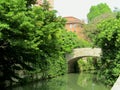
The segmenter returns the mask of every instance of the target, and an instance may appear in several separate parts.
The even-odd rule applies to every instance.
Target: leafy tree
[[[99,66],[100,70],[98,74],[99,74],[100,79],[104,79],[102,80],[108,85],[113,85],[113,84],[119,75],[120,71],[120,49],[119,51],[120,47],[120,18],[115,18],[107,20],[106,20],[100,23],[98,27],[99,31],[99,33],[95,36],[97,36],[95,40],[95,44],[102,48],[103,53],[102,56],[101,60],[99,64],[100,64]]]
[[[6,0],[1,0],[0,3],[0,38],[0,69],[1,67],[0,72],[2,73],[0,77],[1,79],[1,83],[4,84],[5,84],[6,80],[14,81],[13,78],[21,79],[20,78],[16,73],[17,70],[24,70],[22,69],[32,70],[33,68],[27,65],[27,63],[33,61],[34,56],[33,52],[29,52],[32,51],[33,51],[30,47],[30,37],[32,36],[28,34],[33,33],[32,31],[34,27],[34,26],[31,22],[31,18],[28,17],[26,11],[27,13],[26,2],[23,0],[10,0],[12,1]],[[33,56],[32,58],[30,57],[29,56],[29,55]]]
[[[105,13],[112,13],[112,12],[108,5],[103,3],[101,3],[95,6],[92,6],[90,9],[89,13],[87,15],[89,23],[90,21],[91,23],[91,19],[92,20],[96,17]]]
[[[67,32],[67,30],[63,30],[62,33],[62,41],[61,41],[63,48],[62,46],[63,51],[67,52],[71,52],[71,50],[77,47],[78,47],[79,43],[78,45],[79,41],[79,40],[76,34],[72,32]]]
[[[111,19],[111,18],[115,18],[116,15],[113,13],[106,13],[102,14],[96,17],[90,22],[84,26],[84,30],[85,28],[84,32],[88,38],[89,40],[93,42],[95,37],[95,35],[100,31],[97,29],[97,25],[104,20]]]
[[[2,86],[6,85],[6,82],[10,83],[14,82],[18,82],[22,80],[26,80],[25,78],[30,76],[26,76],[32,73],[32,77],[37,71],[37,73],[41,73],[43,78],[54,77],[54,76],[66,73],[66,66],[65,53],[71,51],[71,49],[77,46],[78,45],[75,45],[77,41],[76,36],[73,34],[68,34],[67,32],[63,32],[65,23],[65,21],[63,18],[59,17],[56,16],[56,11],[52,10],[49,10],[49,8],[46,8],[46,4],[44,2],[43,6],[36,6],[30,7],[26,6],[27,2],[24,0],[0,0],[0,78],[1,80],[0,85]],[[22,75],[19,74],[19,72],[22,72]],[[72,46],[72,39],[74,44]],[[31,80],[31,78],[28,79]],[[66,42],[68,41],[69,43]]]
[[[0,3],[0,10],[1,8],[0,15],[0,61],[0,72],[2,73],[0,77],[1,79],[1,84],[7,84],[5,83],[7,80],[11,82],[16,80],[13,78],[20,79],[22,78],[18,75],[17,71],[22,70],[22,71],[26,70],[30,70],[31,71],[36,69],[36,67],[33,67],[41,60],[43,60],[42,64],[43,63],[45,63],[43,59],[47,56],[45,55],[48,54],[52,52],[51,50],[55,50],[54,51],[56,50],[51,48],[57,48],[56,41],[58,40],[56,34],[58,31],[59,33],[58,27],[60,30],[61,26],[63,29],[62,25],[59,25],[61,21],[62,22],[62,18],[61,20],[56,17],[55,16],[55,11],[49,11],[44,9],[44,7],[34,7],[30,9],[31,8],[26,7],[26,1],[22,0],[11,0],[13,1],[5,0],[1,0]]]
[[[112,18],[115,18],[115,14],[113,13],[112,12],[108,6],[109,5],[105,4],[102,3],[95,6],[92,6],[90,9],[90,11],[87,16],[88,18],[88,22],[89,20],[88,24],[87,24],[84,26],[85,30],[85,32],[84,32],[88,38],[88,40],[92,41],[92,43],[94,39],[96,34],[99,32],[97,28],[97,23],[98,25],[101,21]]]

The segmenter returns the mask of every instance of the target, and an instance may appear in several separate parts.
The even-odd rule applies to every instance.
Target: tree
[[[91,23],[91,19],[92,20],[96,17],[105,13],[112,13],[112,12],[108,5],[103,3],[101,3],[95,6],[92,6],[90,9],[89,13],[87,15],[89,23],[90,21]]]
[[[65,36],[69,33],[65,32],[63,34],[63,30],[65,30],[65,20],[61,17],[57,17],[56,15],[56,11],[54,10],[49,10],[49,8],[46,8],[45,2],[43,6],[36,6],[30,7],[26,6],[27,2],[24,0],[0,0],[0,77],[1,83],[0,81],[0,86],[5,86],[14,82],[18,82],[18,83],[23,80],[25,81],[27,79],[24,79],[29,77],[28,81],[32,80],[29,76],[30,73],[32,73],[32,77],[37,71],[37,73],[41,73],[43,78],[53,77],[57,75],[65,74],[66,72],[66,66],[65,53],[69,51],[77,45],[74,44],[72,45],[70,41],[74,40],[72,41],[76,44],[76,36],[71,34],[67,36]],[[68,41],[70,45],[62,44]],[[67,39],[64,37],[66,37],[70,38],[66,40],[63,43],[63,39]],[[19,75],[19,71],[23,73],[22,75]]]
[[[95,35],[100,31],[97,29],[97,25],[104,20],[109,20],[107,19],[115,18],[116,15],[113,13],[105,13],[103,14],[102,14],[96,17],[90,22],[83,27],[85,28],[84,32],[88,38],[89,40],[93,42],[95,37]]]
[[[120,18],[114,18],[112,19],[106,20],[100,23],[98,27],[99,31],[100,32],[96,34],[95,44],[100,47],[101,47],[103,52],[101,60],[99,64],[100,64],[100,70],[98,74],[99,74],[100,79],[103,79],[106,84],[113,85],[115,81],[119,75],[120,71]],[[105,80],[106,79],[108,80]]]
[[[107,4],[104,4],[102,3],[95,6],[92,6],[90,9],[90,11],[87,16],[89,21],[87,25],[85,25],[85,33],[87,37],[88,35],[88,39],[91,41],[93,41],[96,34],[99,32],[97,28],[97,24],[98,24],[102,21],[108,19],[115,18],[116,15],[111,11]]]
[[[27,13],[26,2],[23,0],[10,0],[12,1],[6,0],[1,0],[0,3],[0,38],[0,72],[2,73],[0,77],[1,81],[0,85],[1,84],[7,84],[5,83],[7,80],[11,82],[15,80],[13,78],[21,79],[20,78],[15,71],[20,70],[25,70],[23,69],[29,70],[33,70],[33,68],[32,67],[27,65],[27,63],[33,61],[34,56],[32,52],[29,51],[33,51],[30,47],[30,37],[32,36],[28,34],[33,33],[32,31],[34,27],[34,26],[31,21],[31,18],[28,17],[26,11]],[[32,58],[30,57],[29,56],[29,55],[33,56]]]
[[[56,52],[58,41],[56,34],[62,29],[64,24],[59,23],[63,21],[63,20],[56,17],[55,15],[55,11],[53,11],[45,10],[44,7],[36,7],[30,8],[26,7],[26,1],[22,0],[11,0],[13,1],[5,0],[1,0],[0,3],[0,10],[1,8],[0,15],[0,71],[1,75],[0,78],[1,80],[0,85],[2,86],[6,85],[6,81],[11,82],[16,81],[16,79],[22,79],[18,74],[17,72],[21,70],[24,71],[26,70],[31,71],[36,70],[36,66],[35,68],[36,63],[40,63],[42,59],[43,66],[46,60],[43,60],[47,55],[53,51],[54,52]],[[41,71],[42,69],[42,67],[38,67],[40,68]]]

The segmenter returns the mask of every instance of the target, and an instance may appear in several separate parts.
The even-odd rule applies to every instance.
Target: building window
[[[70,28],[72,28],[72,24],[70,24]]]
[[[76,28],[76,24],[74,24],[74,28]]]

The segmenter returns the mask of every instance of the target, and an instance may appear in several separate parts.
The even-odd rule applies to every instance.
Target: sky
[[[87,15],[89,11],[90,7],[96,5],[100,3],[105,3],[112,9],[110,10],[114,10],[114,7],[116,7],[120,8],[120,0],[54,0],[54,9],[58,11],[57,15],[64,16],[62,17],[69,16],[73,16],[82,20],[86,21],[87,19]]]

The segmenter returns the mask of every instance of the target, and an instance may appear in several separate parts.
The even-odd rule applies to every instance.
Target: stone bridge
[[[68,54],[66,54],[66,58],[68,63],[68,72],[74,72],[74,66],[75,62],[78,62],[76,61],[83,57],[100,57],[102,53],[102,52],[101,48],[77,48],[75,49],[74,49],[72,53]]]

